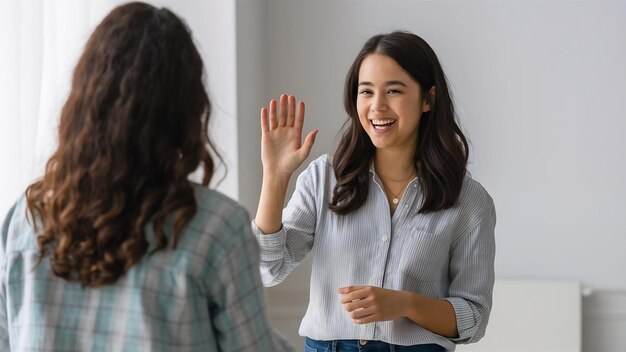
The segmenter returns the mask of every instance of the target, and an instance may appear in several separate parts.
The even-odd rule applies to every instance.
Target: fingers
[[[347,287],[343,287],[336,290],[340,294],[347,294],[356,290],[363,288],[363,286],[345,286]]]
[[[275,129],[278,125],[278,121],[276,116],[277,104],[276,100],[272,99],[271,101],[270,99],[269,110],[269,129]]]
[[[350,318],[353,320],[363,319],[368,317],[376,313],[376,309],[373,307],[364,307],[366,308],[357,309],[349,313]]]
[[[382,300],[385,290],[383,289],[371,286],[348,286],[337,289],[337,292],[343,295],[339,300],[348,314],[353,323],[358,324],[364,324],[381,321],[392,320],[398,317],[389,311],[389,305]],[[387,313],[383,312],[387,309]]]
[[[349,292],[344,294],[339,299],[340,303],[344,304],[359,300],[363,300],[369,296],[369,291],[366,287],[355,286],[348,288],[343,288],[338,290],[344,292]]]
[[[294,124],[296,113],[296,101],[295,97],[290,95],[288,98],[288,105],[287,118],[286,125],[289,126],[294,126]]]
[[[367,324],[369,323],[382,321],[382,320],[379,314],[369,314],[371,315],[362,316],[358,318],[352,318],[352,322],[356,324]]]
[[[352,312],[361,309],[369,307],[371,304],[371,300],[367,299],[354,299],[356,300],[349,301],[344,303],[342,302],[344,310],[348,312]]]
[[[336,290],[340,294],[347,294],[364,289],[370,287],[368,286],[345,286],[347,287],[343,287]],[[310,132],[309,135],[308,134],[307,139],[313,132],[317,132],[317,130]]]
[[[294,127],[301,129],[302,129],[304,121],[305,107],[304,101],[300,101],[297,108],[297,112],[295,116]],[[295,96],[294,98],[294,104],[295,102]]]
[[[290,99],[287,95],[283,94],[280,97],[280,106],[278,116],[278,126],[285,126],[287,122],[288,105]]]
[[[283,94],[280,97],[278,102],[272,99],[269,105],[269,121],[268,126],[269,130],[275,129],[276,127],[283,126],[302,128],[304,116],[304,102],[300,101],[296,107],[296,100],[294,96]]]
[[[270,129],[268,118],[268,111],[266,107],[264,105],[261,110],[261,127],[262,133],[267,133]]]
[[[375,304],[369,297],[365,299],[357,299],[343,305],[353,323],[358,324],[364,324],[380,320],[379,315],[378,308]]]

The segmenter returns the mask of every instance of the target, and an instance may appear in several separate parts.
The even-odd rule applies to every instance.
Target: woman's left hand
[[[339,300],[343,305],[352,320],[356,324],[364,324],[368,323],[393,320],[408,315],[405,311],[409,306],[409,292],[392,290],[371,286],[350,286],[337,289],[341,295]]]

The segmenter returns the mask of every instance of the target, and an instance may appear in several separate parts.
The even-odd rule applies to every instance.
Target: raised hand
[[[262,144],[261,149],[264,176],[273,175],[289,177],[302,163],[309,155],[318,131],[314,130],[310,132],[302,144],[302,131],[305,107],[304,103],[300,101],[297,106],[295,97],[283,94],[280,98],[280,108],[278,108],[276,100],[271,100],[269,104],[269,112],[265,106],[261,110]]]
[[[271,234],[277,232],[282,226],[282,210],[290,177],[295,170],[299,167],[308,156],[313,145],[317,130],[311,131],[302,144],[302,130],[304,119],[304,103],[300,102],[296,108],[296,100],[294,96],[288,96],[283,94],[280,98],[280,109],[277,108],[277,103],[274,99],[270,101],[269,110],[264,106],[261,110],[262,144],[261,150],[263,169],[263,183],[256,215],[255,222],[263,234]]]

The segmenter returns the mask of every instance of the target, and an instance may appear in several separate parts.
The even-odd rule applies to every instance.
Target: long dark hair
[[[159,9],[145,3],[131,3],[116,8],[106,16],[90,37],[74,72],[70,94],[61,111],[57,148],[47,163],[44,176],[28,187],[26,194],[29,212],[44,227],[37,238],[40,250],[39,261],[50,253],[50,266],[55,275],[73,281],[79,281],[82,286],[100,286],[114,283],[145,255],[149,249],[144,227],[152,221],[156,242],[154,252],[166,248],[169,236],[164,229],[165,220],[171,216],[173,234],[171,238],[174,249],[184,227],[196,213],[196,200],[188,175],[201,166],[204,172],[203,184],[207,186],[213,174],[214,164],[211,154],[214,150],[207,133],[207,128],[211,107],[203,82],[203,62],[193,42],[189,29],[176,15],[164,8]]]
[[[344,98],[344,106],[349,118],[346,123],[347,127],[333,158],[333,167],[337,181],[329,208],[337,214],[345,214],[357,209],[364,203],[368,195],[369,175],[369,165],[375,153],[375,147],[360,123],[356,105],[358,90],[359,69],[364,58],[373,53],[383,54],[395,60],[421,87],[422,95],[430,102],[431,110],[422,114],[418,129],[418,141],[414,155],[414,167],[424,194],[423,202],[420,209],[420,213],[435,211],[452,207],[457,203],[462,186],[468,158],[468,143],[456,121],[454,109],[443,70],[433,50],[423,39],[412,33],[397,31],[392,33],[377,35],[367,41],[357,56],[349,70],[345,81]],[[429,91],[433,86],[435,90],[434,100]]]

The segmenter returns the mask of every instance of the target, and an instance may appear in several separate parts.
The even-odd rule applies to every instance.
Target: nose
[[[386,96],[383,94],[377,94],[377,95],[373,97],[373,102],[372,100],[371,108],[372,112],[376,112],[385,111],[387,110]]]

